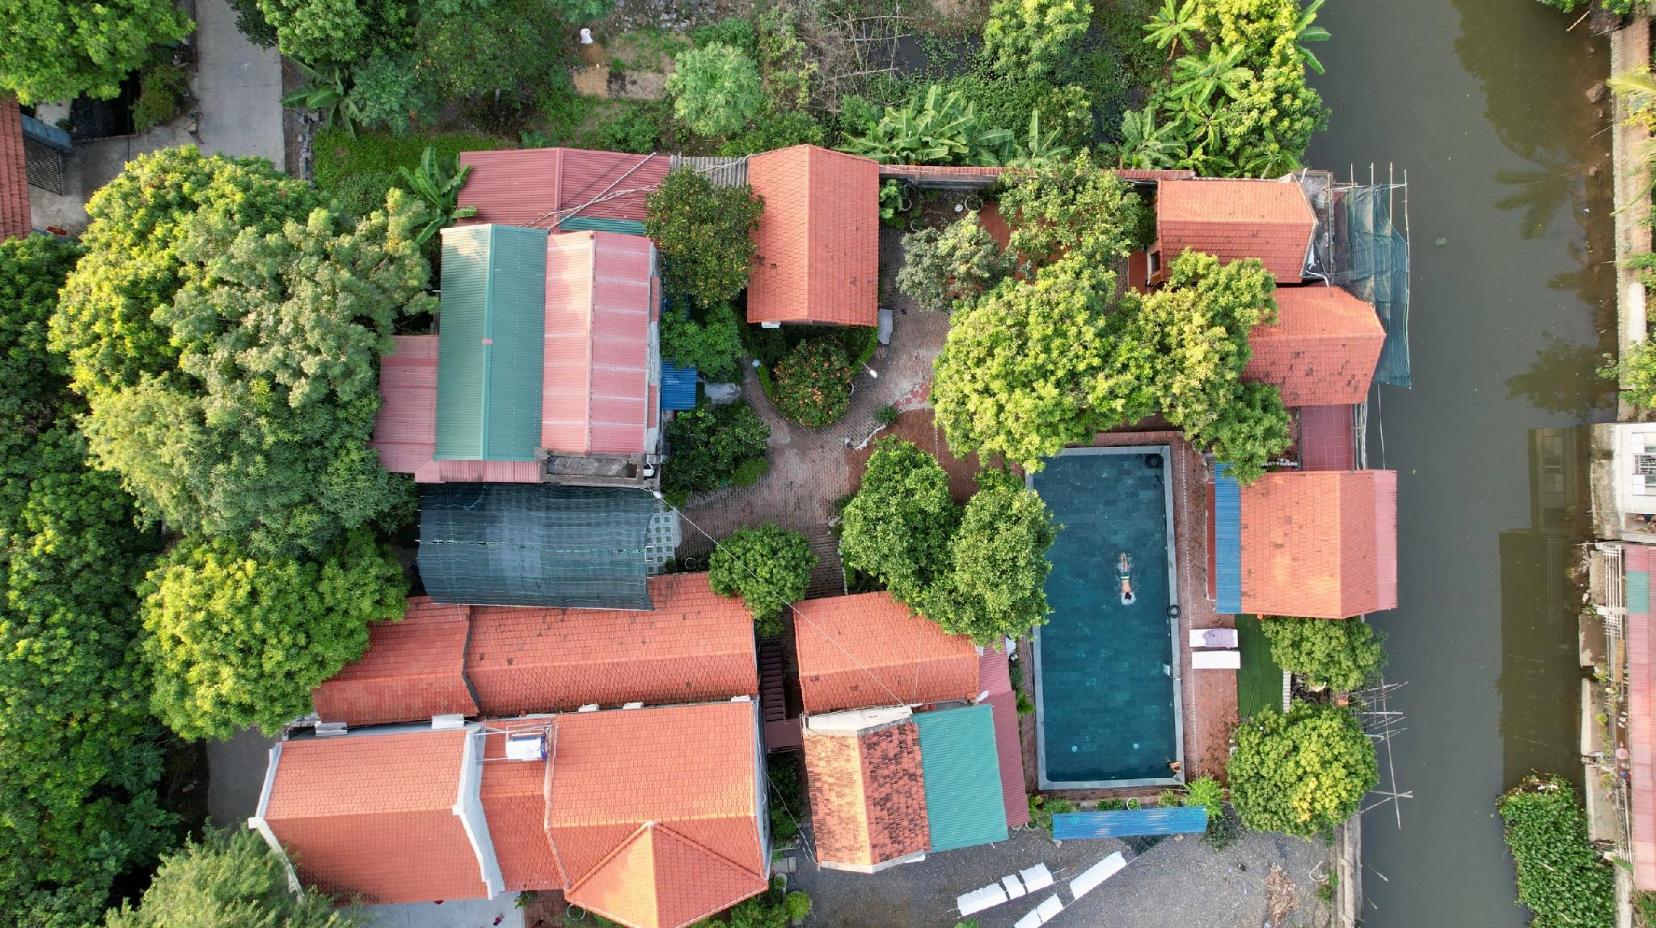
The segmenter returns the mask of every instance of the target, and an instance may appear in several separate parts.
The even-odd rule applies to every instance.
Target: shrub
[[[1328,833],[1358,811],[1362,797],[1379,781],[1374,747],[1351,710],[1337,706],[1296,703],[1287,714],[1266,711],[1246,720],[1235,730],[1236,746],[1227,768],[1233,802],[1243,824],[1252,829],[1309,837]]]
[[[1656,408],[1656,343],[1648,340],[1631,344],[1619,360],[1612,360],[1599,370],[1601,376],[1619,381],[1620,389],[1629,403],[1643,409]]]
[[[1041,830],[1051,833],[1053,829],[1053,816],[1056,814],[1073,812],[1077,810],[1074,803],[1064,798],[1033,793],[1028,796],[1028,807],[1031,823]]]
[[[998,205],[1012,229],[1008,249],[1021,260],[1036,265],[1048,263],[1067,253],[1081,252],[1108,268],[1146,243],[1137,240],[1142,217],[1149,211],[1131,187],[1083,153],[1069,160],[1024,167],[1006,172]]]
[[[703,401],[694,409],[676,414],[665,426],[665,435],[669,452],[662,474],[663,493],[680,506],[692,494],[730,485],[741,466],[755,459],[764,460],[770,429],[745,403],[717,406]]]
[[[663,123],[667,116],[665,104],[649,101],[623,100],[610,100],[607,104],[600,119],[583,138],[595,149],[637,154],[648,154],[657,150],[662,137]]]
[[[699,135],[710,137],[727,136],[741,129],[758,110],[763,101],[758,70],[752,59],[738,48],[720,43],[714,43],[680,52],[676,57],[674,71],[668,76],[666,86],[673,98],[675,115]]]
[[[1023,76],[993,77],[973,72],[951,78],[943,84],[947,90],[960,92],[967,101],[975,105],[977,113],[985,125],[1018,131],[1028,126],[1032,115],[1038,115],[1042,131],[1054,133],[1058,142],[1074,148],[1090,145],[1094,131],[1093,100],[1086,88],[1072,84],[1055,85],[1047,80]]]
[[[402,618],[407,587],[397,558],[364,530],[355,530],[314,560],[256,558],[235,544],[222,540],[186,542],[167,554],[141,587],[145,653],[154,674],[153,709],[173,730],[185,738],[226,738],[253,724],[270,733],[310,710],[310,691],[360,655],[368,644],[368,622]]]
[[[659,188],[648,197],[646,229],[662,255],[664,284],[670,297],[689,299],[702,308],[728,303],[746,287],[754,250],[751,237],[764,206],[747,185],[736,187],[717,186],[690,168],[670,172]]]
[[[758,36],[753,20],[740,16],[734,15],[725,17],[715,22],[695,27],[690,34],[692,43],[698,48],[716,44],[730,46],[750,56],[757,54]]]
[[[425,88],[421,85],[411,56],[381,53],[371,58],[354,72],[349,99],[362,126],[370,128],[385,128],[399,136],[405,135],[417,124],[429,118],[434,106]]]
[[[773,846],[786,846],[795,840],[800,830],[798,816],[805,814],[805,792],[801,776],[801,760],[798,752],[778,751],[769,753],[766,758],[766,778],[769,797],[770,829]]]
[[[252,829],[210,831],[201,842],[187,840],[184,847],[166,856],[136,906],[129,901],[106,915],[104,928],[177,928],[186,924],[198,928],[228,928],[239,925],[279,925],[283,928],[355,928],[366,923],[351,910],[337,911],[328,895],[308,886],[296,892],[290,890],[284,861]]]
[[[722,144],[718,154],[725,156],[739,156],[759,153],[801,144],[823,145],[825,140],[824,128],[808,112],[801,110],[777,110],[766,108],[759,113],[748,127]]]
[[[386,132],[364,132],[354,135],[338,129],[318,131],[313,143],[315,184],[320,191],[333,197],[341,210],[352,216],[363,216],[383,207],[389,189],[404,186],[399,173],[402,168],[417,169],[427,146],[433,147],[437,157],[452,162],[463,151],[499,149],[506,143],[496,137],[474,133],[420,133],[400,137]]]
[[[132,111],[134,131],[142,133],[176,118],[182,113],[189,94],[188,76],[183,69],[168,62],[158,62],[145,68],[141,75],[139,95]]]
[[[1202,776],[1187,784],[1186,793],[1182,801],[1183,806],[1202,807],[1207,811],[1210,821],[1223,815],[1224,787],[1212,776]]]
[[[661,327],[661,352],[663,357],[679,366],[694,367],[711,382],[734,382],[741,379],[743,347],[741,339],[741,324],[730,304],[719,304],[705,311],[700,321],[671,310],[663,315]]]
[[[890,427],[896,422],[900,414],[895,405],[888,404],[876,411],[875,416],[876,422],[883,427]]]
[[[992,69],[1004,75],[1039,77],[1051,74],[1069,62],[1078,39],[1087,32],[1093,5],[1087,0],[993,0],[984,30],[983,56]]]
[[[775,637],[783,633],[782,610],[792,603],[804,598],[811,572],[819,562],[804,535],[768,524],[755,528],[739,530],[717,545],[709,560],[709,582],[715,594],[740,597],[755,620],[759,637]]]
[[[838,421],[849,409],[852,372],[844,352],[837,343],[826,340],[812,340],[799,343],[774,369],[775,400],[778,410],[788,418],[808,427],[820,427]]]
[[[1608,928],[1615,923],[1614,872],[1588,842],[1586,816],[1571,785],[1561,777],[1531,775],[1499,799],[1497,808],[1505,826],[1505,839],[1517,867],[1518,902],[1533,913],[1531,925],[1542,928]]]
[[[979,224],[976,211],[941,230],[930,227],[903,237],[903,264],[895,277],[899,290],[917,303],[920,309],[928,311],[946,311],[961,303],[968,303],[990,289],[1011,271],[1009,256],[1003,255],[993,237]]]
[[[877,578],[899,600],[912,605],[920,600],[949,564],[950,544],[962,514],[950,496],[948,475],[933,457],[911,443],[887,436],[876,442],[856,494],[843,510],[840,552],[847,567]]]
[[[1273,660],[1283,669],[1300,676],[1314,689],[1330,688],[1339,692],[1353,691],[1376,677],[1385,660],[1382,640],[1365,621],[1359,618],[1337,621],[1308,618],[1261,617],[1260,625],[1270,643]]]
[[[559,79],[567,64],[561,50],[567,47],[564,22],[548,14],[540,0],[494,0],[478,9],[459,4],[452,12],[430,11],[420,19],[415,37],[418,49],[418,68],[421,80],[446,99],[496,102],[507,100],[526,105],[530,94],[548,83]]]

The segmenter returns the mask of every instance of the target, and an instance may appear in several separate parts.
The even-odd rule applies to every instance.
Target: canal
[[[1565,574],[1571,547],[1583,531],[1585,442],[1581,423],[1611,419],[1610,396],[1592,372],[1613,333],[1608,133],[1587,92],[1608,70],[1608,43],[1532,0],[1331,0],[1320,16],[1335,40],[1317,49],[1329,73],[1316,81],[1334,115],[1311,151],[1310,163],[1345,174],[1348,165],[1407,168],[1413,252],[1413,390],[1383,388],[1368,445],[1370,464],[1399,470],[1400,608],[1374,618],[1389,640],[1388,680],[1406,683],[1391,700],[1406,729],[1390,743],[1397,788],[1414,796],[1365,815],[1365,924],[1373,928],[1524,925],[1493,805],[1496,796],[1530,769],[1558,770],[1578,779],[1576,721],[1579,681],[1573,616],[1579,599]]]

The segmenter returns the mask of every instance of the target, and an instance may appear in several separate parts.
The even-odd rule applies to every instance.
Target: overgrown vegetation
[[[743,128],[764,102],[757,66],[749,56],[739,48],[716,42],[682,52],[676,57],[674,70],[667,79],[667,89],[673,98],[675,115],[697,133],[709,137],[729,136]]]
[[[739,597],[755,619],[758,637],[775,637],[783,634],[782,612],[792,603],[804,598],[811,573],[819,561],[804,535],[771,524],[739,530],[719,543],[709,558],[708,584],[718,595]]]
[[[686,300],[701,308],[729,304],[746,286],[754,249],[751,235],[763,210],[763,201],[746,186],[720,187],[690,168],[674,170],[648,198],[646,230],[662,256],[664,286],[670,298]]]
[[[941,230],[931,226],[903,238],[903,263],[895,278],[898,288],[924,311],[949,311],[957,305],[970,303],[1003,279],[1011,270],[1010,256],[1002,253],[992,236],[981,227],[975,210]]]
[[[1608,928],[1615,923],[1614,886],[1615,878],[1611,865],[1598,854],[1588,842],[1586,816],[1571,785],[1561,777],[1531,775],[1501,797],[1496,806],[1505,826],[1505,840],[1517,866],[1518,902],[1534,913],[1530,924],[1536,928]]]
[[[1377,677],[1385,661],[1383,640],[1364,619],[1330,620],[1305,618],[1262,617],[1259,624],[1270,643],[1272,658],[1281,668],[1302,678],[1309,687],[1317,690],[1330,689],[1340,693],[1356,690]]]
[[[1332,705],[1296,703],[1288,713],[1264,712],[1243,721],[1235,731],[1236,746],[1227,767],[1232,800],[1243,824],[1251,829],[1308,837],[1327,834],[1358,811],[1363,796],[1379,782],[1375,749],[1352,709]]]

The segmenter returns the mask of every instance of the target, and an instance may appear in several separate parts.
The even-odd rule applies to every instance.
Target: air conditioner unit
[[[510,761],[540,761],[545,759],[547,755],[545,735],[542,731],[509,734],[506,743],[506,759]]]

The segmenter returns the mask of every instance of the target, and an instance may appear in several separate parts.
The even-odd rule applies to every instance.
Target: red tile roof
[[[762,828],[757,705],[748,701],[646,709],[567,714],[556,718],[549,803],[545,820],[555,852],[570,880],[564,894],[567,901],[638,928],[679,928],[766,890],[769,870]]]
[[[469,625],[467,607],[434,603],[427,597],[409,598],[406,616],[402,621],[371,623],[369,645],[364,654],[312,692],[312,701],[321,720],[357,726],[423,719],[442,714],[478,715],[479,710],[464,676],[465,651]]]
[[[1278,308],[1276,322],[1255,326],[1249,337],[1252,356],[1244,371],[1244,378],[1277,385],[1287,407],[1361,403],[1365,400],[1386,336],[1372,305],[1336,287],[1313,285],[1277,288],[1275,295]]]
[[[1225,261],[1251,257],[1260,259],[1281,284],[1299,283],[1317,218],[1297,182],[1238,179],[1165,180],[1157,185],[1157,235],[1163,268],[1187,248],[1216,256]]]
[[[759,694],[752,620],[740,600],[713,594],[704,573],[667,575],[650,578],[647,588],[655,608],[648,612],[516,607],[476,607],[465,670],[485,714],[501,715],[568,710],[590,703],[612,706],[634,701],[650,704],[693,702]]]
[[[377,450],[386,471],[412,474],[418,483],[467,482],[539,482],[542,465],[538,462],[433,460],[435,440],[438,335],[396,336],[393,352],[382,359],[379,383],[380,402],[370,446]]]
[[[1355,469],[1354,425],[1354,408],[1350,405],[1331,406],[1305,406],[1298,409],[1298,445],[1301,467],[1306,470],[1328,470],[1341,471]]]
[[[1339,619],[1394,608],[1397,602],[1396,528],[1396,472],[1367,470],[1363,471],[1293,471],[1268,473],[1241,490],[1242,611],[1266,615]]]
[[[791,322],[875,326],[878,314],[879,165],[868,159],[806,144],[751,156],[748,165],[748,179],[753,191],[764,199],[764,210],[753,238],[757,252],[748,287],[747,316],[749,322]]]
[[[29,234],[33,228],[27,176],[27,167],[19,106],[15,97],[0,94],[0,240]]]
[[[647,195],[661,184],[669,169],[669,158],[662,155],[639,155],[565,148],[532,149],[464,152],[459,162],[472,168],[459,196],[459,205],[477,207],[477,215],[461,221],[465,224],[495,223],[551,229],[554,216],[645,220]]]
[[[659,382],[659,365],[654,324],[657,311],[654,247],[646,237],[609,232],[574,232],[549,236],[545,293],[545,355],[543,368],[542,447],[563,454],[642,454],[656,451],[653,423],[654,396],[650,387]]]
[[[980,680],[993,710],[994,728],[1002,789],[1008,828],[1018,828],[1029,821],[1022,746],[1015,692],[1011,684],[1009,657],[1005,651],[998,649],[985,649],[980,659]]]
[[[505,761],[507,732],[543,732],[552,738],[552,718],[488,721],[484,752],[485,762],[479,796],[506,891],[561,890],[565,881],[544,826],[551,769],[544,761]]]
[[[796,605],[795,637],[801,690],[806,714],[905,704],[913,705],[974,698],[979,692],[979,657],[970,638],[946,634],[935,623],[917,616],[885,592],[804,601]]]
[[[860,868],[869,868],[929,849],[929,830],[917,727],[910,718],[860,731],[826,732],[807,729],[802,740],[816,855],[821,862]]]
[[[479,859],[454,808],[459,796],[467,731],[416,732],[282,742],[264,819],[306,883],[344,899],[357,896],[372,904],[486,897]]]
[[[1628,742],[1632,791],[1631,840],[1634,886],[1641,891],[1656,891],[1656,624],[1648,613],[1648,597],[1645,609],[1639,609],[1637,602],[1630,602],[1626,615],[1629,683],[1628,716]],[[1649,545],[1623,545],[1624,570],[1627,574],[1656,572],[1656,552]]]

